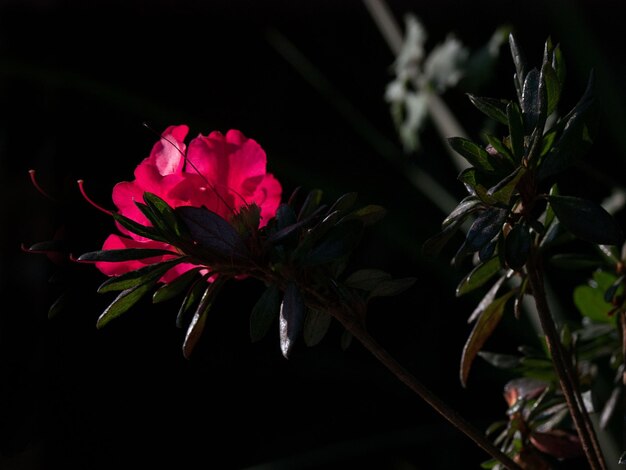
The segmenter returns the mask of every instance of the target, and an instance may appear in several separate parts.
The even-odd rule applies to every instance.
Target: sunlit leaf
[[[480,171],[490,172],[494,172],[494,167],[490,161],[490,155],[484,148],[465,138],[459,137],[448,138],[448,142],[453,149],[462,156],[475,168]]]
[[[520,48],[514,35],[510,32],[509,37],[509,43],[511,54],[516,71],[514,77],[515,87],[517,91],[518,97],[521,101],[523,87],[526,76],[526,68],[527,68],[525,56],[521,48]]]
[[[180,254],[176,252],[168,250],[160,249],[134,248],[125,248],[123,249],[111,249],[88,252],[83,254],[78,257],[78,261],[105,262],[117,262],[143,259],[152,257],[171,256],[180,256]]]
[[[495,256],[484,262],[479,264],[475,267],[461,280],[456,289],[456,296],[461,296],[482,286],[497,273],[498,273],[501,267],[499,257]]]
[[[186,294],[178,310],[176,318],[176,326],[180,328],[184,327],[186,315],[194,305],[196,305],[206,289],[207,289],[207,282],[208,274],[207,274],[194,281],[188,289]]]
[[[584,285],[576,287],[573,294],[573,299],[576,306],[582,314],[595,322],[608,323],[613,323],[616,319],[608,314],[613,309],[613,305],[605,300],[605,293],[615,281],[617,277],[615,274],[600,270],[596,270],[593,274],[593,281],[591,285]]]
[[[460,370],[460,375],[461,383],[465,388],[469,374],[470,369],[477,354],[491,335],[501,320],[506,304],[515,291],[513,290],[496,299],[482,312],[473,328],[463,349]]]
[[[177,258],[152,264],[115,276],[109,278],[98,287],[97,292],[102,293],[124,290],[152,280],[156,281],[171,268],[187,259],[186,257],[179,257]]]
[[[122,215],[118,213],[111,213],[111,215],[117,223],[131,232],[143,237],[153,240],[166,242],[168,240],[162,235],[153,227],[145,226],[136,222],[133,220]]]
[[[218,278],[206,288],[199,302],[186,332],[182,347],[183,354],[185,358],[189,359],[194,349],[198,343],[206,325],[206,321],[207,315],[210,310],[212,305],[224,282],[222,279]]]
[[[285,358],[289,358],[297,338],[300,334],[303,327],[305,310],[303,298],[299,288],[295,283],[289,282],[285,290],[283,299],[280,306],[279,323],[280,346],[282,354]]]
[[[118,317],[127,311],[143,298],[144,296],[153,289],[156,283],[156,279],[148,282],[134,286],[121,292],[98,318],[96,324],[97,328],[102,328],[112,320]]]
[[[508,278],[508,273],[501,276],[492,286],[489,290],[483,297],[479,303],[475,308],[472,313],[469,317],[467,321],[469,323],[473,322],[478,316],[482,314],[487,307],[492,304],[498,292],[502,285]]]
[[[189,287],[193,280],[197,278],[200,267],[194,268],[187,271],[172,281],[166,284],[164,284],[155,291],[152,298],[152,303],[159,303],[176,297]]]

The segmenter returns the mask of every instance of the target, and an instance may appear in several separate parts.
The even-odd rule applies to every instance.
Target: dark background
[[[153,306],[145,302],[99,331],[94,322],[112,298],[95,293],[103,277],[92,268],[21,252],[20,246],[59,237],[74,255],[97,249],[113,227],[111,220],[85,203],[75,182],[82,178],[91,197],[110,209],[111,187],[118,181],[132,179],[133,168],[149,153],[156,135],[142,125],[144,121],[158,133],[171,124],[188,123],[193,134],[236,128],[258,141],[268,154],[268,169],[283,183],[285,198],[297,186],[322,189],[329,202],[344,192],[358,191],[360,204],[383,204],[388,216],[366,235],[354,265],[384,269],[398,277],[417,276],[419,284],[399,297],[375,300],[370,308],[369,330],[399,361],[481,430],[504,415],[504,374],[477,360],[466,390],[459,385],[457,364],[470,327],[465,321],[479,297],[454,298],[454,288],[464,273],[448,266],[452,248],[436,260],[421,257],[420,245],[437,231],[444,214],[384,159],[373,142],[391,144],[393,152],[432,174],[457,200],[464,195],[454,168],[431,124],[426,125],[421,152],[403,155],[382,93],[391,76],[392,55],[362,1],[220,1],[4,1],[0,1],[0,276],[2,300],[0,326],[0,469],[107,469],[167,464],[170,468],[253,469],[353,468],[402,469],[478,468],[486,455],[405,387],[355,341],[345,352],[340,347],[341,330],[335,323],[322,343],[309,349],[300,343],[288,361],[280,355],[277,330],[253,345],[248,338],[248,313],[262,289],[251,279],[228,287],[217,301],[199,347],[190,361],[180,353],[184,331],[174,327],[177,303]],[[532,64],[540,64],[544,41],[549,35],[562,46],[568,68],[564,105],[571,107],[583,91],[591,68],[596,70],[600,117],[599,136],[587,161],[592,167],[574,169],[563,181],[563,191],[600,200],[608,194],[607,181],[593,177],[590,169],[624,183],[624,19],[617,2],[393,1],[388,3],[400,23],[405,13],[416,13],[429,33],[428,49],[452,32],[472,50],[484,45],[498,25],[512,25]],[[479,91],[486,96],[513,98],[512,65],[506,44],[493,74]],[[488,345],[493,350],[512,351],[519,342],[536,340],[525,320],[506,319]],[[485,122],[458,87],[443,97],[473,138]],[[279,52],[289,43],[316,69],[304,71]],[[67,307],[51,321],[46,318],[48,308],[62,292],[67,292]],[[29,181],[28,170],[36,168],[39,182],[57,203],[42,196]]]

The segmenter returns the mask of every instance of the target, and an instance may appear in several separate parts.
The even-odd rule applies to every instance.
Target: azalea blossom
[[[261,216],[260,226],[264,226],[275,214],[281,200],[282,188],[277,179],[266,171],[266,154],[260,145],[237,130],[230,130],[224,134],[216,130],[206,136],[201,134],[191,140],[187,148],[185,141],[189,129],[187,125],[169,126],[163,133],[160,140],[154,145],[150,154],[135,169],[133,181],[117,183],[113,188],[112,199],[120,214],[143,225],[151,225],[135,203],[143,201],[144,192],[153,193],[174,208],[182,206],[205,207],[218,214],[227,220],[241,208],[253,203],[259,207]],[[166,243],[145,238],[126,229],[118,223],[119,234],[112,234],[104,241],[103,250],[130,248],[152,248],[176,251],[173,247]],[[145,259],[119,262],[97,262],[96,267],[107,276],[116,276],[174,256],[167,255]],[[161,282],[170,282],[183,273],[198,266],[190,263],[178,263],[161,278]]]

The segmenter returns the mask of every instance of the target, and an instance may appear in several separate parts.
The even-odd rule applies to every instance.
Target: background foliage
[[[300,345],[287,361],[281,355],[276,331],[256,344],[249,341],[248,313],[262,290],[255,282],[242,281],[249,297],[230,287],[221,295],[194,358],[184,360],[180,348],[184,331],[174,328],[175,308],[166,304],[136,309],[105,329],[96,331],[95,320],[110,299],[95,294],[103,276],[87,265],[65,269],[44,258],[21,254],[19,245],[51,238],[56,232],[76,254],[97,249],[114,225],[80,198],[75,181],[82,178],[91,197],[109,208],[112,184],[131,178],[134,166],[148,153],[156,136],[142,126],[143,121],[159,132],[169,124],[188,123],[194,133],[237,128],[258,141],[268,153],[268,166],[289,193],[297,186],[323,189],[329,201],[348,191],[358,191],[361,204],[381,204],[389,210],[385,219],[372,227],[353,262],[419,278],[415,287],[398,297],[377,299],[370,304],[369,327],[374,336],[402,362],[481,429],[501,417],[507,406],[501,392],[507,374],[477,361],[465,390],[458,381],[459,355],[470,328],[466,320],[479,296],[454,297],[454,290],[464,273],[449,266],[454,244],[436,260],[421,257],[421,244],[438,231],[443,214],[383,156],[409,159],[435,177],[458,200],[465,195],[456,171],[432,125],[427,123],[418,153],[403,155],[384,95],[394,59],[362,2],[198,2],[2,2],[0,13],[0,181],[2,208],[0,283],[5,301],[0,314],[1,386],[0,462],[10,468],[44,468],[43,462],[73,468],[112,468],[123,462],[150,464],[176,458],[182,467],[201,460],[225,468],[329,468],[375,462],[382,469],[477,467],[486,455],[436,415],[355,343],[343,352],[338,328],[313,349]],[[483,46],[496,28],[506,23],[514,29],[529,58],[540,57],[547,35],[560,44],[569,69],[563,102],[572,105],[583,92],[590,68],[595,69],[600,113],[598,137],[586,159],[561,182],[561,192],[597,200],[607,197],[612,179],[623,185],[626,157],[621,26],[626,19],[613,2],[460,2],[388,2],[399,21],[405,13],[415,13],[427,28],[430,47],[452,32],[472,50]],[[536,340],[527,322],[508,317],[490,340],[489,349],[512,353],[519,342]],[[465,95],[462,82],[442,96],[471,136],[476,137],[484,123]],[[505,48],[493,73],[479,90],[486,96],[513,97],[512,64]],[[564,309],[574,309],[571,292],[585,277],[579,272],[559,274],[551,277],[552,289],[569,293],[559,299]],[[66,283],[48,283],[51,275],[72,274],[67,308],[49,322],[46,311]],[[36,167],[40,182],[61,204],[44,199],[28,182],[28,169]]]

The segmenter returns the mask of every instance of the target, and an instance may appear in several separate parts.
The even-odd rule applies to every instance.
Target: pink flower
[[[189,129],[186,125],[169,126],[163,133],[160,141],[155,144],[150,155],[139,164],[134,172],[135,180],[116,184],[113,190],[112,198],[120,214],[144,225],[150,225],[147,219],[136,206],[135,201],[143,202],[144,192],[152,192],[173,207],[185,206],[206,207],[227,220],[242,207],[255,202],[261,210],[261,227],[274,216],[281,200],[282,188],[278,180],[266,172],[266,153],[256,141],[245,136],[239,130],[230,130],[224,135],[218,131],[211,132],[208,136],[200,135],[190,141],[187,149],[184,141]],[[167,244],[142,237],[117,224],[118,229],[124,236],[111,234],[104,243],[103,250],[126,248],[154,248],[176,250]],[[97,262],[96,267],[108,276],[119,275],[139,268],[143,266],[168,259],[169,255],[124,262]],[[197,266],[189,263],[181,263],[171,269],[161,278],[161,282],[170,282],[183,273]]]

